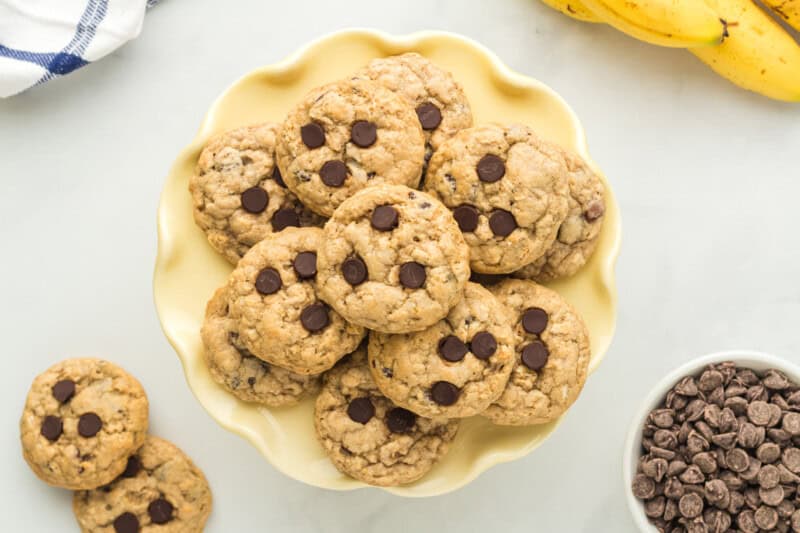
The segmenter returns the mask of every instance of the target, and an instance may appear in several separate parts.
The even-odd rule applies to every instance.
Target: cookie
[[[64,360],[54,365],[35,378],[30,388],[20,422],[21,441],[24,458],[37,476],[50,485],[76,490],[98,487],[116,478],[125,468],[128,456],[143,444],[148,426],[148,401],[144,390],[138,381],[118,366],[104,360],[83,358]]]
[[[318,283],[320,296],[349,321],[377,331],[396,333],[422,330],[443,318],[462,296],[463,288],[469,276],[468,248],[448,209],[429,195],[403,186],[383,185],[363,190],[341,204],[324,229],[324,239],[320,249]]]
[[[545,253],[555,240],[559,227],[567,215],[568,203],[568,188],[565,163],[559,149],[537,137],[529,128],[521,125],[485,125],[464,130],[443,143],[431,159],[424,188],[450,208],[470,248],[471,266],[474,271],[485,273],[509,273],[529,264]]]
[[[238,342],[253,355],[272,364],[302,375],[318,374],[333,366],[337,360],[357,347],[365,333],[363,328],[347,322],[317,297],[317,254],[324,234],[319,228],[288,228],[283,231],[269,236],[255,246],[245,255],[231,274],[228,283],[229,313],[238,330]]]
[[[270,234],[294,226],[322,226],[324,219],[305,208],[293,193],[286,188],[275,161],[274,153],[278,126],[269,122],[228,131],[211,138],[199,156],[194,175],[190,178],[189,189],[192,196],[194,221],[205,232],[211,246],[234,265],[249,248]]]
[[[560,225],[556,239],[542,257],[518,271],[515,276],[540,282],[545,282],[573,275],[584,265],[595,251],[602,227],[605,211],[604,186],[600,178],[581,157],[568,151],[564,151],[570,195],[568,215]]]
[[[362,188],[381,183],[400,184],[414,187],[418,185],[424,160],[424,138],[417,116],[404,99],[381,85],[364,79],[347,79],[315,89],[289,113],[280,130],[277,151],[278,163],[286,184],[308,207],[323,216],[331,216],[338,205]]]
[[[319,376],[301,375],[270,364],[250,354],[239,340],[235,321],[229,315],[226,286],[218,289],[208,304],[201,334],[204,345],[204,360],[214,380],[243,401],[257,403],[273,407],[296,404],[299,400],[318,391],[320,383]]]
[[[315,427],[318,438],[336,468],[347,475],[372,485],[394,486],[413,482],[426,474],[447,452],[457,432],[459,424],[457,420],[434,420],[422,417],[395,405],[379,391],[372,379],[362,348],[346,363],[338,366],[325,375],[324,384],[315,404]]]
[[[564,413],[577,398],[584,384],[591,355],[588,331],[578,313],[556,292],[526,280],[509,279],[489,289],[510,310],[517,337],[515,362],[508,384],[500,397],[482,414],[497,425],[529,425],[546,423],[554,420]]]
[[[463,298],[443,320],[420,332],[392,335],[374,333],[369,337],[369,363],[375,382],[383,393],[395,403],[420,415],[436,418],[460,418],[478,414],[486,409],[503,391],[513,367],[515,358],[515,337],[507,310],[489,291],[475,283],[467,283]]]
[[[473,122],[471,108],[463,89],[455,80],[451,74],[417,53],[408,53],[401,55],[375,59],[357,73],[356,77],[364,77],[380,84],[405,98],[414,109],[425,137],[426,147],[425,160],[428,161],[433,152],[446,140],[461,130],[472,126]]]
[[[93,490],[77,491],[73,497],[73,510],[82,532],[87,533],[125,533],[152,532],[175,533],[198,533],[202,531],[212,508],[212,496],[206,477],[183,452],[170,442],[153,436],[148,436],[141,449],[126,462],[127,466],[123,474],[109,485]]]

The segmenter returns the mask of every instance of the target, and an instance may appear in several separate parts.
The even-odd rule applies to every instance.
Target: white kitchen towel
[[[7,97],[21,92],[33,86],[67,74],[110,53],[140,33],[146,8],[153,6],[159,0],[0,0],[0,97]]]

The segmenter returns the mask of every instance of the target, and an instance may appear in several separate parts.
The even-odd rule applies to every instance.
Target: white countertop
[[[574,21],[533,0],[444,0],[293,2],[166,0],[147,16],[142,36],[105,60],[0,104],[0,322],[2,326],[0,468],[0,531],[76,531],[68,493],[42,485],[26,467],[19,450],[17,423],[30,380],[57,359],[90,354],[115,360],[139,377],[150,395],[152,432],[178,442],[207,473],[216,503],[207,531],[450,531],[633,532],[623,497],[621,449],[629,421],[644,393],[664,372],[700,353],[749,346],[800,361],[800,280],[800,106],[778,103],[734,88],[684,51],[661,49],[640,43],[607,27]],[[610,352],[555,435],[527,458],[494,468],[457,493],[426,500],[404,500],[373,489],[339,494],[303,485],[279,474],[245,441],[223,430],[203,411],[186,386],[178,359],[160,331],[152,300],[151,278],[156,250],[155,212],[163,179],[176,153],[192,138],[210,101],[240,74],[257,66],[278,61],[314,37],[350,26],[373,27],[399,34],[425,29],[444,29],[464,34],[485,44],[512,68],[546,82],[572,105],[585,126],[592,155],[608,176],[620,201],[623,218],[623,248],[617,270],[620,298],[618,333]]]

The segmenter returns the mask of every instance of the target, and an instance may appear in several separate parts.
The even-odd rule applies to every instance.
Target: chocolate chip
[[[94,436],[99,432],[103,425],[101,418],[96,414],[92,412],[88,412],[81,415],[78,422],[78,433],[85,438],[89,438]]]
[[[549,351],[544,343],[540,341],[534,341],[522,348],[521,360],[524,365],[531,370],[537,371],[544,367],[547,362],[549,354]]]
[[[438,346],[438,352],[443,359],[450,362],[457,362],[463,359],[468,351],[468,346],[455,336],[449,335],[440,339]]]
[[[766,442],[761,444],[756,451],[756,457],[763,463],[769,464],[777,461],[780,457],[780,446],[772,442]]]
[[[273,169],[272,175],[272,179],[282,188],[286,188],[286,185],[283,179],[279,168],[276,164]]]
[[[330,160],[323,164],[319,172],[321,180],[325,185],[332,187],[340,187],[343,185],[348,173],[347,166],[342,161],[334,160]]]
[[[430,394],[433,401],[442,406],[449,406],[454,404],[458,399],[460,392],[458,388],[453,384],[446,381],[438,381],[431,386]]]
[[[371,401],[368,397],[362,397],[351,400],[347,409],[347,413],[350,419],[361,424],[366,424],[374,415],[375,409]]]
[[[791,383],[783,372],[775,369],[770,369],[766,371],[763,381],[763,385],[767,388],[773,390],[783,390],[790,387]]]
[[[704,474],[711,474],[717,471],[717,463],[714,455],[709,452],[702,452],[697,454],[692,458],[692,462],[697,465]]]
[[[651,498],[655,495],[655,481],[643,474],[638,474],[634,476],[632,484],[632,490],[634,495],[639,499],[645,500]]]
[[[116,533],[138,533],[140,529],[139,519],[131,512],[124,512],[113,521],[113,526]]]
[[[427,102],[419,105],[416,109],[417,116],[423,130],[429,131],[434,130],[440,125],[442,118],[441,111],[434,103]]]
[[[381,205],[374,209],[371,216],[371,224],[374,229],[381,231],[390,231],[394,229],[398,226],[399,218],[399,213],[395,208],[389,205]]]
[[[699,484],[704,482],[706,478],[705,476],[698,466],[694,465],[689,465],[684,472],[679,475],[679,480],[687,484]]]
[[[789,447],[784,450],[782,454],[781,461],[784,466],[791,472],[795,474],[800,473],[800,449],[793,447]]]
[[[765,426],[769,423],[770,417],[770,411],[769,404],[764,401],[754,401],[747,407],[747,415],[752,423],[758,426]]]
[[[657,409],[652,412],[649,416],[650,420],[658,427],[664,429],[669,428],[673,425],[674,421],[674,410],[668,409]],[[524,328],[524,322],[523,325]]]
[[[52,442],[56,442],[63,432],[63,423],[61,418],[57,416],[48,415],[43,420],[40,431],[41,435]]]
[[[788,412],[783,415],[782,425],[782,429],[789,433],[790,435],[795,436],[800,435],[800,414],[793,412]]]
[[[293,262],[293,268],[299,279],[310,279],[315,277],[317,273],[316,261],[317,257],[316,253],[311,251],[299,252]]]
[[[326,328],[329,324],[330,320],[327,306],[320,303],[315,303],[306,307],[301,311],[300,320],[303,327],[308,331],[312,333],[318,332]]]
[[[355,121],[351,128],[351,141],[358,146],[362,148],[366,148],[371,146],[377,141],[377,128],[375,124],[371,122],[362,120]]]
[[[664,494],[667,498],[674,499],[679,499],[684,493],[683,485],[677,478],[673,477],[669,477],[664,484]]]
[[[504,160],[497,156],[492,154],[487,154],[481,158],[476,167],[477,173],[480,180],[484,182],[491,183],[498,181],[505,175],[506,170]]]
[[[645,502],[644,508],[646,516],[653,518],[661,517],[663,515],[665,508],[665,504],[666,502],[664,496],[658,496]]]
[[[135,477],[141,469],[141,463],[139,459],[135,456],[129,456],[125,469],[121,475],[124,478],[128,478]]]
[[[703,500],[698,494],[690,493],[681,497],[679,501],[678,506],[681,515],[686,518],[693,518],[698,516],[702,513],[704,505]]]
[[[497,351],[497,343],[495,338],[490,332],[483,331],[474,335],[470,343],[470,350],[478,359],[485,360],[491,357]]]
[[[299,216],[292,208],[281,208],[272,215],[271,223],[273,231],[279,232],[288,227],[300,227],[300,221]]]
[[[686,376],[677,383],[674,388],[675,392],[684,396],[694,397],[697,396],[699,391],[696,382],[694,378],[690,376]]]
[[[592,222],[600,218],[604,214],[605,210],[604,204],[602,200],[594,200],[588,205],[586,210],[584,213],[584,217],[587,222]]]
[[[356,256],[347,259],[343,262],[341,268],[344,279],[352,286],[356,286],[364,282],[367,278],[367,274],[368,274],[366,265],[360,257]]]
[[[311,122],[301,127],[301,137],[304,144],[310,149],[315,149],[325,144],[325,133],[323,127],[317,123]]]
[[[389,430],[394,433],[407,433],[414,427],[416,420],[416,415],[410,411],[403,408],[396,407],[389,411],[386,416],[386,424]]]
[[[754,516],[755,524],[763,530],[771,530],[777,525],[778,519],[778,515],[776,510],[770,507],[765,506],[761,506],[755,511]]]
[[[52,388],[52,394],[57,401],[62,404],[66,403],[74,396],[76,388],[75,382],[69,379],[65,379],[57,382]]]
[[[267,267],[260,271],[256,278],[255,283],[256,290],[263,295],[271,295],[278,291],[282,286],[282,281],[279,273],[275,268]]]
[[[404,263],[400,266],[399,275],[400,284],[409,289],[417,289],[425,285],[427,276],[425,268],[422,264],[413,261]]]
[[[746,471],[750,463],[750,459],[747,453],[738,447],[727,452],[725,457],[728,468],[735,472],[742,472]]]
[[[158,498],[150,503],[148,506],[148,513],[152,522],[156,524],[165,524],[173,519],[173,513],[174,509],[172,504],[164,498]]]
[[[539,335],[546,329],[549,317],[547,312],[541,308],[534,307],[526,309],[522,316],[522,325],[524,330],[529,333]]]
[[[662,448],[669,449],[674,449],[678,443],[677,434],[673,431],[662,429],[660,429],[655,432],[653,437],[654,443],[658,446]]]
[[[267,192],[262,188],[257,186],[246,189],[241,195],[241,204],[243,209],[248,212],[254,214],[258,214],[264,211],[268,204],[269,198]]]
[[[759,528],[756,524],[753,511],[748,509],[749,510],[742,511],[738,516],[736,521],[739,528],[743,533],[758,533]]]
[[[778,485],[780,481],[780,474],[776,466],[768,464],[762,467],[758,474],[757,479],[760,486],[765,489],[770,489]]]
[[[704,392],[710,392],[723,384],[723,376],[719,371],[712,369],[708,369],[703,372],[698,380],[698,388]]]
[[[729,498],[729,489],[723,481],[719,479],[715,479],[705,483],[705,494],[709,503],[715,504],[723,502]]]
[[[453,216],[462,232],[472,232],[477,229],[479,218],[479,212],[473,205],[463,204],[456,207],[453,211]]]
[[[495,210],[489,218],[489,226],[494,235],[501,237],[505,237],[509,235],[518,227],[515,218],[510,212],[503,210]]]

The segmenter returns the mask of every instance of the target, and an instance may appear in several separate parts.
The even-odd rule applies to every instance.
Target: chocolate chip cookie
[[[195,222],[206,233],[209,244],[234,265],[250,247],[271,233],[280,231],[287,227],[304,226],[321,226],[324,219],[305,208],[293,193],[286,188],[275,160],[274,155],[278,125],[265,123],[240,128],[219,134],[211,139],[200,154],[194,175],[190,178],[189,187],[192,196]]]
[[[228,281],[229,312],[238,330],[238,342],[253,355],[275,365],[303,375],[318,374],[333,366],[337,360],[357,347],[364,335],[364,329],[345,320],[317,297],[317,256],[324,234],[319,228],[288,228],[281,232],[270,235],[248,251],[231,274]]]
[[[323,216],[330,216],[338,205],[364,187],[381,183],[403,184],[414,188],[419,183],[424,159],[424,138],[417,116],[404,99],[381,85],[365,79],[346,79],[314,90],[288,115],[280,130],[277,151],[278,163],[286,184],[308,207]]]
[[[73,490],[94,488],[109,482],[123,472],[128,458],[144,441],[148,426],[148,400],[140,383],[121,368],[107,361],[86,358],[63,360],[35,378],[30,388],[20,423],[21,442],[24,457],[35,474],[48,484]]]
[[[101,488],[75,492],[73,499],[73,510],[82,532],[87,533],[136,533],[141,532],[188,533],[198,533],[202,531],[212,508],[212,496],[206,477],[183,452],[170,442],[153,436],[148,436],[141,449],[129,458],[125,470],[115,481]]]
[[[563,298],[553,291],[529,281],[509,279],[489,289],[510,311],[517,336],[516,357],[511,376],[502,395],[482,414],[494,423],[502,425],[522,425],[543,424],[556,419],[568,409],[577,398],[584,384],[591,355],[588,331],[579,315]]]
[[[269,406],[293,405],[305,396],[317,393],[321,381],[318,376],[301,375],[270,364],[252,355],[240,342],[235,320],[229,317],[227,286],[218,289],[208,304],[204,323],[201,332],[205,350],[204,359],[214,380],[243,401],[259,403]]]
[[[369,365],[376,383],[383,393],[397,404],[421,415],[436,418],[458,418],[472,416],[485,410],[503,391],[513,367],[515,358],[515,339],[508,310],[487,290],[475,283],[467,283],[463,298],[443,320],[420,332],[393,335],[374,333],[369,336]]]
[[[426,474],[447,452],[457,432],[458,420],[434,420],[422,417],[394,404],[379,391],[372,378],[362,348],[347,362],[336,367],[325,375],[324,384],[315,405],[315,426],[318,438],[336,468],[347,475],[373,485],[394,486],[413,482]]]
[[[355,75],[359,77],[365,77],[382,85],[405,98],[414,109],[424,133],[426,144],[426,162],[443,141],[451,137],[460,130],[471,127],[473,123],[471,108],[462,87],[455,80],[451,74],[417,53],[407,53],[402,55],[375,59]]]
[[[485,125],[463,130],[442,144],[431,159],[424,188],[450,208],[470,248],[471,266],[474,271],[485,273],[509,273],[529,264],[544,254],[552,244],[568,210],[568,188],[566,166],[559,149],[538,137],[527,127],[520,125]]]
[[[448,209],[428,194],[397,185],[381,185],[363,190],[342,203],[324,228],[324,238],[319,251],[319,268],[318,281],[320,297],[349,321],[377,331],[396,333],[422,330],[443,318],[460,299],[469,275],[469,250]]]
[[[568,172],[567,176],[570,194],[568,215],[560,225],[556,239],[543,256],[521,269],[514,276],[544,282],[573,275],[586,263],[593,253],[597,245],[605,213],[604,187],[600,178],[579,155],[567,151],[563,151]]]

